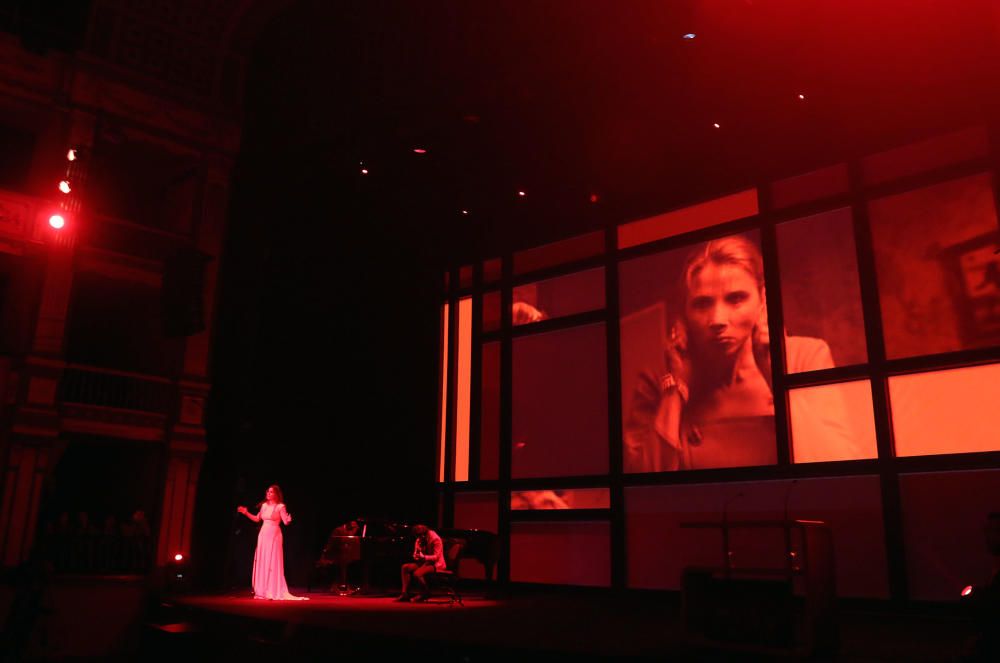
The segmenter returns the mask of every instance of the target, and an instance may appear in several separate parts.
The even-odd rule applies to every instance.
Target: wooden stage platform
[[[883,604],[845,605],[840,614],[840,644],[838,650],[818,657],[778,652],[764,653],[692,643],[684,635],[679,598],[675,594],[652,592],[551,591],[519,588],[503,599],[466,594],[464,607],[437,599],[422,604],[394,603],[391,596],[339,596],[323,593],[308,594],[310,601],[280,602],[255,600],[244,594],[186,595],[161,602],[148,623],[143,641],[143,656],[163,661],[219,660],[220,655],[232,660],[319,660],[343,656],[362,660],[409,655],[412,660],[463,661],[496,660],[599,660],[623,658],[682,661],[777,660],[896,661],[925,662],[956,660],[973,631],[970,624],[945,610],[894,610]]]

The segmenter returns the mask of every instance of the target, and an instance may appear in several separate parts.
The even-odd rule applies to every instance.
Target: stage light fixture
[[[595,193],[591,193],[589,197],[589,201],[593,204],[599,202],[600,198],[600,196],[599,195]]]
[[[67,152],[67,153],[66,157],[68,161],[75,161],[77,157],[77,152],[76,150],[71,148]]]
[[[716,122],[717,123],[713,123],[713,127],[716,129],[720,129],[721,127],[721,125],[720,124]]]
[[[427,150],[423,148],[415,148],[414,147],[413,152],[417,154],[426,154]]]
[[[369,170],[366,168],[361,168],[360,173],[363,175],[367,175],[369,174]]]
[[[59,190],[63,193],[68,194],[72,191],[71,186],[69,180],[63,179],[65,180],[60,181],[58,186]]]
[[[972,585],[968,585],[962,590],[961,595],[962,597],[966,597],[970,596],[973,592],[973,588],[974,589]]]
[[[805,95],[800,93],[799,95],[798,93],[798,99],[801,100],[805,100]]]
[[[469,213],[467,209],[462,209],[460,211],[462,215],[468,215]]]
[[[174,555],[174,560],[178,563],[183,561],[184,559],[184,555],[180,553],[178,553]]]
[[[50,216],[48,223],[51,227],[58,230],[63,228],[65,225],[65,220],[63,216],[59,214],[54,214]]]
[[[526,196],[526,192],[522,190],[518,190],[517,195],[520,197],[524,197]]]
[[[692,40],[696,38],[696,34],[692,32],[691,33],[687,33],[683,35],[683,39],[688,40]]]

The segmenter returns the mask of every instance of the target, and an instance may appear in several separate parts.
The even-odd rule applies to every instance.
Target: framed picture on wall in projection
[[[1000,257],[997,253],[997,240],[995,234],[984,234],[942,252],[941,258],[944,269],[949,275],[953,302],[964,348],[1000,344]]]

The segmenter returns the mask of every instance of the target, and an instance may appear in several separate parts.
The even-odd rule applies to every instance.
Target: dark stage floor
[[[313,660],[342,655],[365,659],[409,654],[420,661],[431,656],[441,661],[509,660],[518,656],[571,660],[632,657],[665,660],[790,660],[814,658],[842,661],[956,661],[972,632],[970,624],[942,610],[893,611],[882,605],[846,607],[840,611],[840,649],[820,657],[773,653],[765,654],[693,644],[685,639],[677,596],[654,593],[627,594],[519,592],[510,598],[494,599],[465,595],[465,606],[445,604],[438,599],[422,604],[394,603],[391,597],[343,597],[317,592],[304,602],[270,602],[234,595],[190,595],[166,603],[144,639],[145,654],[158,658],[213,659],[220,651],[243,660],[278,657]]]

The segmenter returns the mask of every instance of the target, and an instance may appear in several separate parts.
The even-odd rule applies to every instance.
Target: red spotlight
[[[63,180],[59,182],[58,188],[61,192],[66,194],[70,193],[72,189],[68,180]]]
[[[366,175],[370,173],[369,172],[367,168],[363,168],[359,171],[362,175]]]
[[[713,123],[713,127],[717,129],[720,129],[721,127],[722,126],[718,123]]]
[[[57,229],[62,229],[65,225],[65,221],[64,217],[58,214],[52,214],[49,219],[49,224],[52,228]]]
[[[524,197],[526,196],[526,192],[522,190],[518,190],[517,195],[520,197]]]
[[[600,199],[599,195],[595,193],[591,193],[589,197],[589,201],[592,203],[598,203]]]
[[[184,555],[180,553],[178,553],[174,555],[174,560],[177,562],[182,562],[184,559]]]
[[[966,597],[972,594],[973,590],[973,586],[969,585],[962,590],[961,595],[962,597]]]
[[[461,212],[462,215],[467,215],[469,214],[468,210],[464,209],[462,209]]]
[[[805,100],[805,95],[800,93],[799,95],[798,93],[798,99],[801,100]]]
[[[66,157],[68,161],[72,161],[76,160],[77,156],[77,151],[74,149],[69,149],[67,153]]]
[[[415,148],[414,147],[413,152],[417,154],[424,154],[428,151],[427,150],[423,148]]]

